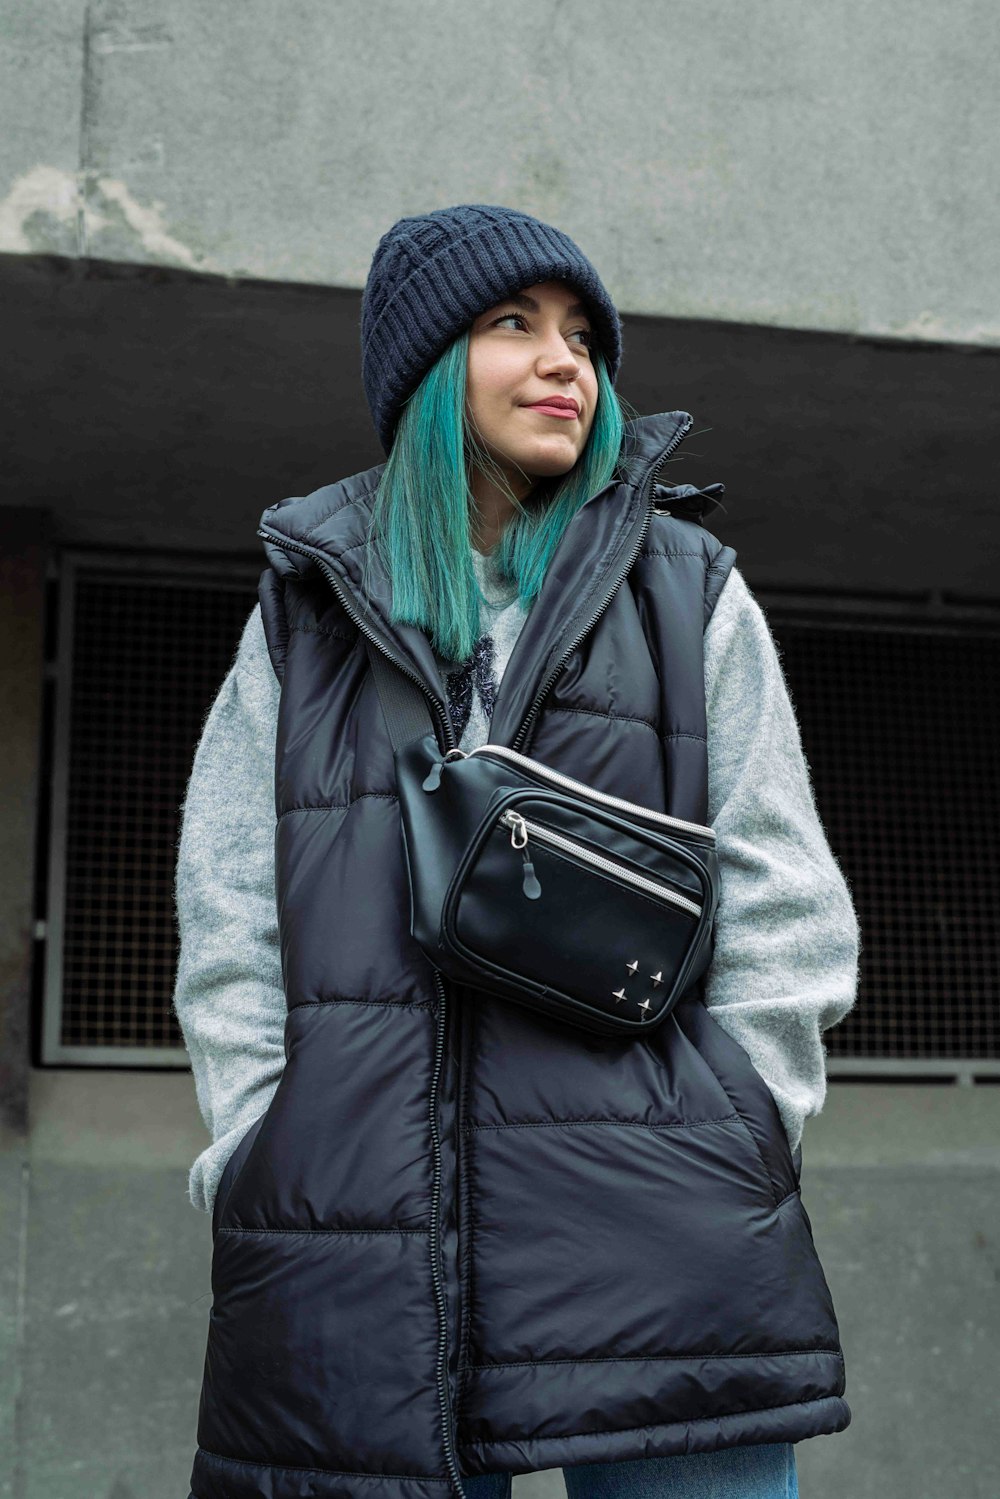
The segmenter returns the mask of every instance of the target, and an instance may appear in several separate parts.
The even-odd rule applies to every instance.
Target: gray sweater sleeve
[[[775,1097],[793,1149],[800,1140],[805,1117],[821,1110],[827,1088],[821,1032],[843,1017],[855,998],[859,934],[851,899],[818,817],[793,709],[767,620],[735,567],[722,590],[705,635],[705,678],[708,715],[709,819],[717,834],[722,888],[714,957],[706,978],[706,1001],[716,1021],[743,1046]],[[181,940],[174,1004],[190,1057],[198,1102],[212,1142],[191,1167],[189,1189],[192,1204],[210,1212],[224,1166],[244,1133],[268,1106],[283,1069],[285,1007],[274,890],[274,757],[279,686],[268,656],[259,605],[247,620],[235,660],[208,715],[186,790],[176,872],[176,899]]]
[[[189,1197],[195,1206],[210,1212],[223,1168],[244,1133],[267,1107],[283,1070],[286,1008],[281,967],[274,881],[274,763],[279,685],[269,659],[258,604],[245,625],[235,659],[208,714],[194,759],[182,812],[175,889],[180,945],[173,1004],[188,1049],[199,1108],[213,1142],[195,1161],[189,1175]]]
[[[735,567],[726,581],[706,632],[705,673],[708,716],[709,820],[717,835],[721,890],[713,961],[706,975],[706,1004],[716,1021],[744,1048],[775,1097],[792,1149],[800,1143],[805,1119],[821,1111],[826,1095],[825,1051],[820,1034],[843,1018],[856,1000],[860,931],[847,881],[831,850],[818,813],[798,724],[776,645],[764,613]]]

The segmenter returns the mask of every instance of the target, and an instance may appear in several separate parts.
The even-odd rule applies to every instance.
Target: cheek
[[[592,425],[599,394],[599,386],[596,371],[593,366],[587,366],[581,373],[578,384],[590,414],[590,425]]]
[[[519,387],[530,373],[530,362],[526,355],[525,346],[497,339],[470,343],[467,362],[467,389],[487,398],[492,395],[508,395]]]
[[[497,432],[506,425],[519,387],[517,374],[509,369],[507,360],[493,358],[481,362],[475,372],[470,368],[467,378],[467,398],[473,413],[482,429]]]

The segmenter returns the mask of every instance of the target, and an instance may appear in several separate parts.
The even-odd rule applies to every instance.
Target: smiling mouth
[[[528,405],[525,409],[544,415],[564,419],[576,419],[578,415],[577,411],[571,406],[549,405],[545,403]]]

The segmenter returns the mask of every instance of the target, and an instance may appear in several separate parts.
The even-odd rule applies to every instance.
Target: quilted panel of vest
[[[799,1190],[800,1183],[786,1132],[773,1096],[746,1052],[722,1027],[702,1002],[692,1003],[690,999],[677,1007],[675,1015],[702,1061],[714,1076],[724,1097],[729,1101],[753,1142],[776,1205]]]
[[[649,1443],[659,1439],[662,1419],[725,1422],[750,1409],[746,1385],[774,1416],[843,1387],[836,1323],[797,1192],[780,1199],[746,1124],[684,1030],[672,1020],[650,1040],[638,1045],[596,1042],[593,1049],[549,1025],[526,1026],[512,1017],[512,1007],[480,998],[477,1004],[476,1109],[466,1117],[475,1159],[471,1326],[459,1430],[462,1458],[476,1473],[526,1458],[538,1467],[583,1459],[570,1434],[600,1440],[601,1460],[610,1460],[610,1431],[622,1437],[621,1456],[636,1456],[625,1434],[644,1426]]]

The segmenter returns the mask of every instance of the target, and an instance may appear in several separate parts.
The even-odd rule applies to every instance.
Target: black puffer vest
[[[776,1102],[748,1058],[693,994],[645,1041],[593,1037],[442,979],[411,938],[392,751],[359,627],[425,687],[444,748],[453,743],[442,683],[425,633],[388,622],[389,581],[377,570],[362,589],[366,528],[381,466],[265,511],[260,524],[270,564],[259,589],[271,658],[282,683],[276,755],[276,893],[287,999],[286,1066],[269,1108],[242,1139],[221,1180],[213,1217],[213,1301],[191,1488],[199,1499],[441,1499],[467,1475],[669,1455],[833,1433],[849,1424],[837,1323]],[[707,775],[703,632],[736,555],[693,519],[670,514],[692,491],[657,486],[658,471],[692,423],[674,411],[633,423],[634,454],[568,526],[502,678],[490,735],[603,790],[695,822],[706,822]]]

